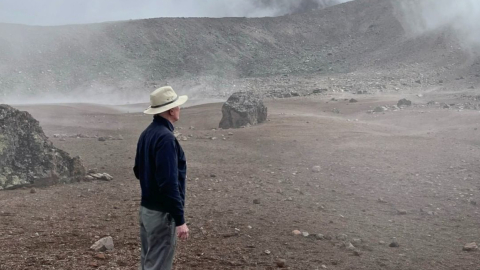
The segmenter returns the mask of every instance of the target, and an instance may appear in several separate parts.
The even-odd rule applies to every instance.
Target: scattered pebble
[[[108,250],[112,250],[114,249],[114,245],[113,238],[110,236],[103,238],[94,243],[94,244],[89,248],[94,250],[97,252],[103,252]]]
[[[286,260],[284,259],[277,259],[276,263],[277,267],[282,268],[284,268],[286,265]]]
[[[394,240],[390,243],[389,247],[396,248],[400,247],[399,246],[399,243],[395,240]]]
[[[478,247],[476,243],[474,242],[466,244],[463,248],[463,251],[467,251],[469,252],[478,250]]]

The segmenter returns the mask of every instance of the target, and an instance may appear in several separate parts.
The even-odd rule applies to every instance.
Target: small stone
[[[314,166],[313,168],[312,166],[312,171],[317,173],[320,172],[321,172],[321,167],[319,166]]]
[[[353,98],[349,100],[350,103],[354,103],[359,102],[355,99]]]
[[[214,140],[218,139],[216,138],[218,137],[212,137],[209,139]]]
[[[94,244],[89,248],[92,249],[96,251],[97,252],[103,252],[109,250],[113,250],[114,248],[113,238],[110,236],[98,240],[95,244]]]
[[[355,256],[361,256],[361,252],[357,250],[354,250],[353,253]]]
[[[265,250],[264,253],[268,255],[272,254],[271,253],[271,251],[269,250]]]
[[[378,201],[380,203],[387,203],[383,198],[379,198]]]
[[[332,235],[328,234],[327,234],[324,236],[325,240],[332,240],[333,239]]]
[[[94,173],[96,174],[91,174],[90,176],[96,179],[100,180],[109,181],[113,180],[113,177],[107,173]]]
[[[400,247],[399,246],[398,242],[395,240],[394,240],[390,243],[389,247],[396,248]]]
[[[358,246],[362,241],[361,239],[357,238],[353,238],[352,241],[352,243]]]
[[[325,238],[323,234],[316,234],[315,237],[317,240],[324,240]]]
[[[399,100],[397,104],[398,107],[405,106],[411,106],[412,104],[412,102],[411,101],[404,98],[404,99]]]
[[[399,209],[398,211],[397,209],[397,214],[400,215],[405,215],[408,213],[406,212],[408,211]]]
[[[278,259],[276,262],[277,267],[282,268],[284,268],[286,265],[286,260],[284,259]]]
[[[302,232],[302,234],[304,237],[308,237],[310,234],[309,233],[305,231],[306,232]]]
[[[340,114],[340,111],[336,108],[335,108],[331,111],[336,114]]]
[[[98,141],[102,141],[103,142],[107,140],[105,137],[100,137],[99,136]]]
[[[354,244],[348,243],[346,245],[346,249],[352,251],[356,250],[355,249],[355,246],[352,245]]]
[[[217,176],[215,174],[211,174],[210,176],[211,178],[215,178]]]
[[[320,266],[324,269],[327,269],[327,266],[326,265],[322,265]]]
[[[479,248],[478,247],[476,243],[474,242],[466,244],[463,248],[463,251],[469,251],[467,252],[475,251]]]
[[[255,204],[260,204],[260,200],[258,199],[254,199],[253,202]]]
[[[380,113],[385,111],[385,108],[383,107],[377,106],[379,107],[375,107],[373,111],[373,112]]]
[[[386,244],[385,241],[379,241],[380,246],[381,245],[385,245]]]
[[[34,194],[35,192],[36,194],[36,189],[34,188],[33,187],[30,191],[30,193]]]
[[[336,236],[336,239],[342,241],[346,241],[348,237],[346,234],[340,234]]]
[[[294,231],[291,232],[295,235],[299,235],[303,233],[298,230],[294,230]]]
[[[105,260],[106,258],[105,254],[103,253],[99,253],[95,255],[95,257],[96,259]]]

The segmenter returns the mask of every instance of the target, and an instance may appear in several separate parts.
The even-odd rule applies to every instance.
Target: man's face
[[[176,107],[172,109],[171,108],[171,112],[172,120],[174,120],[174,122],[178,121],[180,117],[180,107],[178,106]]]

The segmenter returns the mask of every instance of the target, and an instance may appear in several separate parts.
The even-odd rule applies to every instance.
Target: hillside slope
[[[225,81],[247,78],[262,78],[288,74],[295,76],[342,74],[370,68],[400,67],[399,63],[409,64],[421,61],[436,67],[443,64],[449,56],[454,55],[455,62],[463,63],[465,56],[457,51],[449,49],[450,45],[438,32],[419,40],[406,39],[402,26],[394,15],[394,9],[388,0],[358,0],[317,11],[274,18],[223,18],[219,19],[201,18],[168,18],[104,23],[100,24],[46,27],[0,24],[0,100],[29,95],[38,96],[61,93],[74,93],[78,95],[90,95],[114,92],[127,98],[140,89],[150,90],[157,86],[177,80],[192,80],[202,88],[209,87],[202,78]]]

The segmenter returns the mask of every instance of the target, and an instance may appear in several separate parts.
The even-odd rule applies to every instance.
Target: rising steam
[[[352,0],[298,0],[294,1],[290,0],[251,0],[249,1],[244,1],[244,5],[247,7],[245,16],[249,17],[266,16],[276,16],[306,12],[311,10],[320,9],[346,2],[351,1]]]
[[[402,18],[402,22],[406,30],[412,34],[417,35],[421,35],[433,31],[451,28],[462,44],[470,49],[480,49],[480,33],[479,29],[480,21],[480,1],[476,0],[401,0],[403,1],[392,1],[399,9]]]

